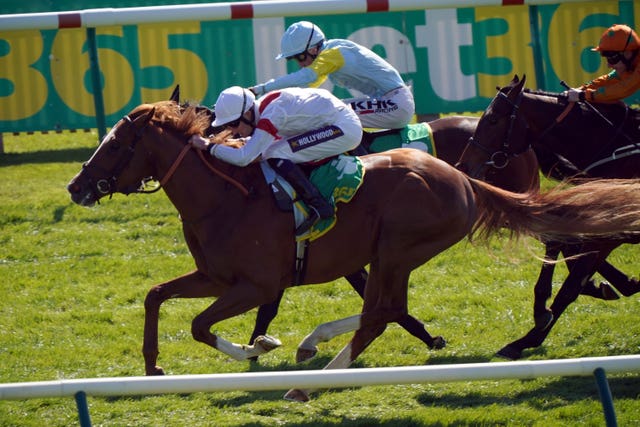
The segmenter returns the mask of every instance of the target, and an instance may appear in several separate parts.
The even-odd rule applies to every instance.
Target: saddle
[[[310,180],[318,189],[322,195],[334,205],[339,202],[348,203],[354,196],[362,184],[364,173],[364,165],[358,157],[345,155],[340,155],[312,170],[310,174]],[[294,219],[296,228],[303,221],[308,213],[308,209],[301,200],[297,198],[295,192],[292,187],[286,180],[276,173],[266,161],[261,161],[260,165],[266,181],[271,189],[274,200],[279,209],[288,212],[293,211]],[[305,272],[308,247],[310,242],[322,236],[332,229],[338,219],[334,217],[320,221],[316,224],[304,235],[296,236],[296,256],[293,270],[294,278],[293,286],[303,283]]]

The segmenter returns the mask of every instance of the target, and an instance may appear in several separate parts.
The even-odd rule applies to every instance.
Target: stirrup
[[[320,219],[320,216],[316,210],[310,207],[309,215],[303,221],[295,230],[295,234],[298,236],[302,235],[309,231]]]

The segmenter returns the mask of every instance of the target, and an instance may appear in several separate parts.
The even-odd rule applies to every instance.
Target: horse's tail
[[[501,228],[507,228],[517,236],[523,234],[556,241],[567,241],[579,238],[612,238],[633,235],[640,235],[640,179],[604,180],[591,181],[571,187],[560,186],[547,192],[535,193],[514,193],[497,188],[478,180],[468,178],[475,194],[478,216],[470,234],[486,238]]]

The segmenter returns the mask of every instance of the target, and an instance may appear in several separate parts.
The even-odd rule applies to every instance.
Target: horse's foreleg
[[[144,301],[145,312],[143,347],[142,350],[145,362],[145,369],[146,375],[164,375],[163,369],[156,365],[159,353],[158,342],[158,328],[159,312],[161,304],[165,301],[172,298],[196,298],[216,296],[219,295],[220,289],[216,288],[206,276],[198,271],[194,271],[185,275],[167,282],[154,286],[148,293]]]
[[[552,282],[555,265],[553,262],[545,262],[542,266],[538,279],[534,287],[533,317],[537,328],[544,329],[552,321],[552,315],[549,309],[545,306],[552,293]],[[560,251],[559,244],[552,242],[547,242],[545,246],[545,261],[556,261]]]
[[[269,337],[258,337],[253,346],[240,345],[228,341],[210,332],[210,328],[216,323],[243,313],[268,301],[273,301],[277,296],[278,289],[269,289],[259,288],[248,282],[239,282],[230,287],[228,291],[201,313],[193,319],[191,331],[193,338],[197,341],[207,344],[237,360],[245,360],[268,352],[281,345],[277,339]]]
[[[265,335],[270,324],[276,316],[284,293],[284,288],[278,294],[276,300],[270,303],[261,305],[259,306],[256,318],[256,323],[250,339],[249,344],[254,344],[255,339],[259,336]]]

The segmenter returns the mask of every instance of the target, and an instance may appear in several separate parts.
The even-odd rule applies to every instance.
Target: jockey
[[[215,104],[215,114],[214,127],[225,127],[244,139],[244,145],[238,148],[213,143],[199,135],[193,135],[189,142],[198,149],[206,149],[216,158],[238,166],[245,166],[256,160],[267,160],[274,170],[287,180],[310,209],[309,217],[295,230],[297,235],[305,234],[318,220],[334,217],[334,208],[321,194],[297,164],[306,163],[310,165],[351,150],[359,145],[362,135],[361,124],[356,114],[343,102],[324,89],[292,88],[271,92],[257,101],[252,92],[239,86],[233,86],[221,92]]]
[[[589,82],[576,89],[571,89],[564,92],[569,101],[575,102],[579,100],[585,100],[598,103],[615,103],[631,95],[640,88],[640,39],[634,30],[626,25],[616,24],[607,29],[603,34],[597,47],[591,49],[600,53],[602,57],[606,58],[608,66],[614,70]]]
[[[309,21],[300,21],[289,26],[281,39],[281,52],[275,59],[295,60],[301,68],[297,71],[249,88],[253,93],[260,96],[270,91],[290,87],[318,87],[328,78],[333,84],[350,90],[355,89],[361,97],[345,100],[358,115],[364,128],[402,128],[409,123],[415,112],[414,98],[410,88],[405,84],[397,70],[382,58],[367,48],[349,40],[339,39],[325,40],[325,35],[319,27]]]

